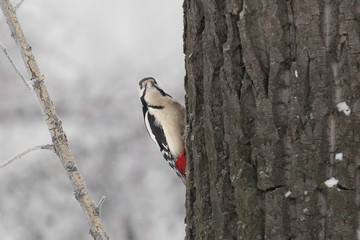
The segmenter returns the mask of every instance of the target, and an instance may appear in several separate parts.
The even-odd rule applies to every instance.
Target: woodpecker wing
[[[146,107],[143,108],[145,108],[144,113],[144,119],[146,128],[151,138],[155,143],[156,144],[166,160],[170,165],[172,168],[174,165],[174,160],[170,151],[167,143],[165,134],[162,127],[157,123],[155,121],[155,117],[150,113]]]

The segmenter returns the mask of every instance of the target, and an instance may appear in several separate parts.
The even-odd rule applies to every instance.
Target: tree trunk
[[[360,185],[359,169],[360,161],[360,0],[306,0],[302,1],[232,0],[219,1],[215,0],[184,0],[184,46],[186,69],[185,86],[186,90],[187,128],[186,145],[188,162],[186,208],[186,239],[356,239],[360,239],[359,221]]]

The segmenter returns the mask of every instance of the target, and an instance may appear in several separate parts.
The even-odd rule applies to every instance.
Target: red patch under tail
[[[183,174],[185,174],[186,164],[186,154],[185,149],[178,157],[175,164],[179,171]]]

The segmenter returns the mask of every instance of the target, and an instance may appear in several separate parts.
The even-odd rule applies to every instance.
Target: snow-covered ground
[[[143,125],[141,105],[138,96],[138,81],[147,76],[153,76],[168,93],[183,102],[184,91],[183,87],[184,67],[182,49],[182,2],[163,0],[130,1],[118,0],[101,1],[89,0],[69,1],[25,0],[18,12],[20,22],[42,72],[46,77],[46,83],[68,137],[70,145],[84,179],[94,200],[98,202],[103,194],[107,197],[101,209],[101,215],[111,239],[170,239],[175,240],[184,238],[185,198],[185,187],[166,163],[147,134]],[[86,217],[73,195],[68,179],[57,157],[51,151],[43,150],[29,154],[0,170],[0,237],[5,240],[31,240],[90,239]],[[50,137],[34,94],[27,89],[11,67],[4,54],[0,52],[0,163],[30,147],[50,143]],[[22,72],[27,74],[13,41],[2,13],[0,13],[0,40],[8,49]]]

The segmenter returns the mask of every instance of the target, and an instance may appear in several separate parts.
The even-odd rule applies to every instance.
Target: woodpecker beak
[[[146,83],[146,89],[147,89],[153,86],[153,82],[150,81]]]

